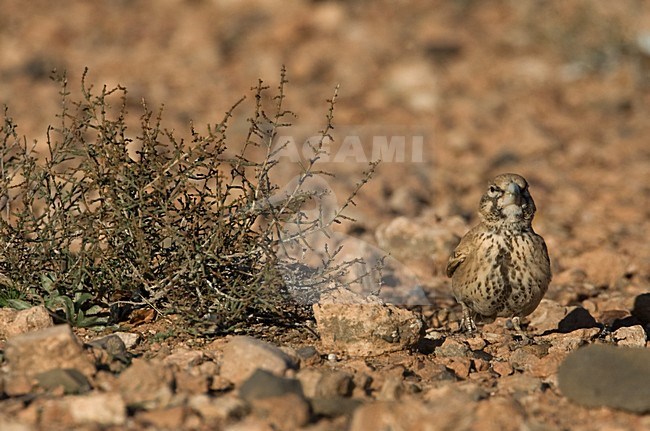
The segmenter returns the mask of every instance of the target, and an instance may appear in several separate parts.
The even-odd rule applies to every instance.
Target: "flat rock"
[[[65,369],[76,369],[87,377],[91,377],[95,372],[95,366],[85,353],[81,343],[68,325],[59,325],[48,328],[15,336],[8,339],[6,344],[5,357],[8,364],[10,373],[32,376],[51,370],[60,368]]]
[[[321,303],[314,304],[313,308],[318,330],[321,337],[322,348],[326,351],[342,352],[350,356],[368,357],[403,350],[417,344],[422,336],[423,323],[415,313],[389,304],[385,304],[376,298],[366,298],[344,289],[338,289],[323,299]]]
[[[47,328],[53,326],[53,321],[51,316],[45,307],[41,306],[37,306],[22,310],[16,310],[8,308],[0,308],[0,338],[9,338],[21,334]]]
[[[275,345],[249,336],[235,336],[224,347],[220,372],[221,376],[234,383],[239,384],[246,380],[258,369],[266,370],[277,375],[284,375],[285,371],[291,368],[295,368],[297,365],[292,358]]]
[[[622,409],[639,413],[650,412],[650,385],[642,382],[650,382],[650,350],[644,349],[603,345],[589,345],[570,354],[561,365],[558,372],[559,386],[562,393],[576,403],[591,407],[604,406]]]

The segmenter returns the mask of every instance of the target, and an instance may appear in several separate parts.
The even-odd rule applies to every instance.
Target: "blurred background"
[[[51,69],[66,70],[73,97],[78,96],[83,69],[88,66],[87,84],[127,87],[132,124],[138,125],[142,98],[153,110],[164,104],[163,123],[178,136],[189,136],[190,121],[200,130],[221,120],[228,109],[244,94],[249,97],[232,120],[231,149],[243,140],[252,101],[250,89],[261,79],[276,88],[282,65],[287,67],[287,107],[296,113],[294,138],[299,142],[324,127],[328,100],[340,85],[334,120],[337,146],[349,135],[358,136],[366,155],[372,153],[372,135],[405,137],[407,157],[385,161],[358,198],[352,215],[360,221],[343,229],[374,243],[376,229],[400,216],[431,225],[458,216],[471,225],[487,179],[506,170],[520,173],[528,179],[539,210],[535,225],[549,245],[558,285],[588,281],[592,286],[613,286],[633,294],[648,290],[650,273],[650,143],[650,3],[639,0],[505,1],[451,0],[424,1],[146,0],[85,1],[77,0],[0,0],[0,100],[28,140],[44,143],[48,124],[55,124],[60,107],[59,86],[50,80]],[[336,175],[330,184],[338,196],[346,196],[367,165],[353,156],[326,166]],[[422,137],[421,158],[411,158],[413,137]]]

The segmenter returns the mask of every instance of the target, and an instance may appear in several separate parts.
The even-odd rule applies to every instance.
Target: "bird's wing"
[[[471,252],[473,240],[476,235],[477,231],[477,226],[468,232],[462,239],[450,257],[446,268],[446,272],[448,277],[452,277],[457,268],[465,261]]]

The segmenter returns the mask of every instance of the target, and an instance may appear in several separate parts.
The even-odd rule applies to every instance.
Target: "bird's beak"
[[[503,200],[503,207],[511,205],[521,206],[521,190],[519,186],[514,182],[510,182],[506,188]]]

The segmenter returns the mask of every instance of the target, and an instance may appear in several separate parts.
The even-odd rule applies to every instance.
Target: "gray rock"
[[[239,393],[242,398],[248,401],[259,399],[283,396],[284,394],[292,393],[304,398],[302,387],[299,381],[295,379],[291,379],[278,376],[266,370],[257,369],[241,386]]]
[[[334,417],[352,414],[356,408],[362,404],[362,400],[343,397],[318,397],[310,400],[310,402],[313,414],[317,416]]]
[[[605,406],[622,409],[639,413],[650,412],[650,377],[650,350],[644,349],[603,345],[589,345],[570,354],[561,365],[558,372],[559,386],[562,393],[574,402],[590,407]]]
[[[39,386],[45,389],[51,390],[61,386],[64,390],[64,394],[78,394],[89,391],[91,388],[89,382],[83,374],[74,369],[54,369],[39,374],[36,376]]]
[[[87,344],[95,350],[95,355],[98,362],[107,366],[113,371],[122,371],[123,367],[131,362],[131,356],[120,336],[113,334],[107,336],[94,340]],[[121,364],[112,364],[116,361]]]
[[[322,360],[318,351],[314,346],[307,346],[299,348],[295,351],[302,364],[307,365],[312,365],[319,364]]]

